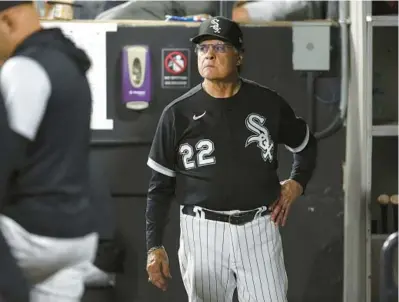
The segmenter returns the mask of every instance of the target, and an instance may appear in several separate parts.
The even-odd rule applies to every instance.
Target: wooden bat
[[[397,194],[390,196],[390,201],[392,204],[393,212],[394,230],[397,231],[398,231],[398,210],[399,196]]]
[[[390,196],[386,194],[380,194],[382,195],[378,196],[377,200],[380,205],[381,213],[381,218],[382,234],[387,234],[388,232],[388,205],[390,202]]]

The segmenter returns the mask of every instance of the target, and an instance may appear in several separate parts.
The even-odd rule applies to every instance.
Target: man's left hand
[[[286,222],[290,208],[293,202],[302,194],[303,190],[302,186],[296,181],[291,179],[289,179],[281,182],[281,190],[280,197],[277,201],[273,203],[271,207],[272,211],[271,217],[273,222],[278,226],[284,226]]]

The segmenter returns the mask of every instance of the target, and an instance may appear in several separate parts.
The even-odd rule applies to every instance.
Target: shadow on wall
[[[303,301],[310,302],[319,302],[324,300],[333,301],[342,301],[343,273],[343,255],[342,251],[343,245],[343,238],[336,238],[336,239],[324,246],[315,256],[313,264],[309,271],[309,278],[303,294]],[[329,277],[326,278],[326,272],[329,272]],[[320,296],[321,293],[325,293],[325,297]],[[317,286],[317,291],[315,290],[315,286]]]

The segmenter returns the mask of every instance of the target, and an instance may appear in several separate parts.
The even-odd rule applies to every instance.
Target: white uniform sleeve
[[[1,70],[0,75],[0,91],[3,96],[8,114],[10,128],[15,132],[25,138],[31,141],[35,139],[38,130],[47,107],[48,100],[51,94],[51,83],[48,75],[44,68],[36,61],[28,57],[17,56],[6,61]]]

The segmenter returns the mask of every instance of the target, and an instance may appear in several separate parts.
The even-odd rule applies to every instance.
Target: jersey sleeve
[[[163,112],[158,123],[157,127],[150,151],[147,163],[148,166],[155,171],[167,176],[171,177],[175,177],[175,143],[176,139],[175,128],[175,117],[171,109],[168,106]]]
[[[35,138],[46,110],[48,101],[51,94],[51,83],[48,75],[45,69],[36,61],[28,57],[18,56],[10,59],[5,62],[1,70],[0,77],[0,89],[3,96],[6,108],[8,113],[9,123],[11,130],[28,140],[33,141]]]
[[[0,71],[0,139],[2,143],[0,147],[0,199],[4,194],[6,181],[12,171],[21,161],[25,155],[27,146],[29,142],[34,140],[38,131],[43,117],[46,110],[49,97],[51,93],[51,87],[49,78],[43,67],[33,59],[26,57],[13,57],[5,62]]]
[[[309,141],[310,134],[308,126],[306,122],[301,118],[296,116],[293,110],[285,100],[281,98],[280,107],[280,118],[278,134],[279,140],[280,143],[284,144],[287,149],[293,153],[298,153],[305,149]]]

